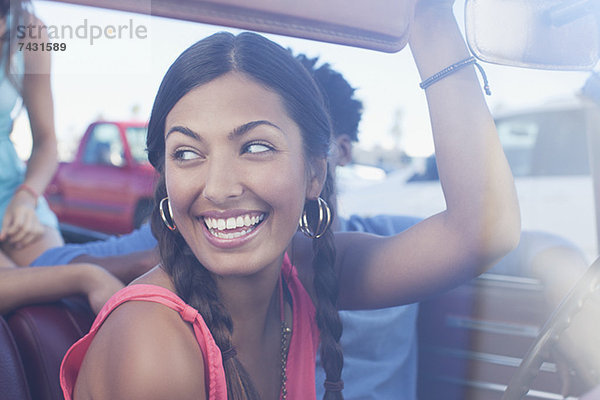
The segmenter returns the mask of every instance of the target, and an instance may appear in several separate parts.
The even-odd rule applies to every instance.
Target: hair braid
[[[327,229],[326,233],[318,239],[313,239],[314,260],[313,258],[314,282],[317,298],[317,304],[316,319],[320,332],[321,346],[321,358],[327,381],[334,382],[341,380],[341,374],[343,366],[343,352],[339,342],[342,332],[342,323],[337,310],[338,286],[337,278],[334,270],[335,256],[335,249],[332,229]],[[322,194],[327,202],[334,189],[333,179],[329,171]],[[323,400],[343,400],[342,391],[331,391],[326,389]],[[332,219],[335,215],[335,207],[331,203]]]
[[[232,347],[233,322],[229,313],[219,299],[216,282],[210,273],[195,257],[179,233],[169,231],[163,223],[157,209],[153,213],[152,226],[155,236],[159,237],[159,249],[163,267],[172,278],[177,294],[188,304],[197,309],[204,320],[222,353]],[[223,360],[228,396],[229,400],[259,400],[259,396],[247,372],[237,357],[233,357]],[[163,178],[156,188],[156,198],[163,198],[166,194]],[[161,231],[158,236],[156,230]]]

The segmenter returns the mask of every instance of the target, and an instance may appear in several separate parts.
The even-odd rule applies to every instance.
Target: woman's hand
[[[436,40],[436,36],[449,34],[455,36],[455,28],[456,22],[453,9],[454,0],[418,0],[415,5],[414,17],[411,26],[411,30],[409,38],[412,46],[420,46],[420,42],[423,41],[430,45],[432,44],[432,40]],[[461,53],[463,46],[461,37],[460,40],[452,41],[452,52]]]
[[[419,26],[424,26],[428,31],[437,30],[445,30],[448,28],[439,25],[434,21],[439,18],[455,20],[454,19],[453,7],[455,0],[418,0],[415,5],[413,22],[411,26],[411,36],[415,34],[415,31],[418,31]]]
[[[418,0],[416,3],[416,10],[421,11],[427,8],[443,9],[445,10],[452,9],[455,0]]]
[[[108,299],[118,291],[124,287],[124,284],[116,277],[104,269],[96,265],[90,264],[83,265],[88,271],[84,280],[82,289],[88,300],[91,307],[96,315],[102,308]]]
[[[13,197],[7,208],[3,218],[2,228],[0,232],[0,242],[5,242],[9,245],[18,248],[22,248],[33,242],[41,236],[44,232],[44,227],[39,220],[35,211],[37,200],[29,193],[22,190],[18,190]]]

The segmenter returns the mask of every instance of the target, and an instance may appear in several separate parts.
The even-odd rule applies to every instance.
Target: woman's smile
[[[208,213],[199,218],[203,222],[205,234],[210,243],[219,248],[230,248],[240,246],[244,244],[258,233],[259,228],[266,217],[268,213],[260,212],[242,212],[233,210],[225,213]]]

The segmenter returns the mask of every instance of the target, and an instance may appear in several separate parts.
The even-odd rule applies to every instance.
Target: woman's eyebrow
[[[265,120],[256,120],[244,124],[233,129],[228,135],[228,140],[233,140],[243,135],[256,127],[261,125],[265,125],[273,127],[283,133],[283,130],[275,124],[269,121]],[[198,134],[192,130],[186,127],[177,125],[170,128],[165,136],[165,140],[171,133],[175,132],[179,132],[187,136],[199,141],[203,141],[202,137]]]
[[[254,128],[261,125],[267,125],[275,128],[282,133],[285,133],[280,127],[269,121],[265,120],[255,120],[257,121],[252,121],[235,128],[234,130],[230,132],[228,136],[229,140],[233,140],[243,135]]]
[[[203,139],[196,133],[190,129],[186,127],[180,126],[172,126],[168,131],[165,136],[165,141],[171,133],[175,132],[179,132],[187,136],[199,141],[203,141]]]

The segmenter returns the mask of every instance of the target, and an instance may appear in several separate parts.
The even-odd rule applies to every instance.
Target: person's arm
[[[44,51],[23,51],[24,63],[24,70],[22,88],[22,98],[28,113],[32,136],[32,152],[28,161],[24,183],[26,189],[17,190],[6,210],[0,235],[0,241],[7,240],[10,244],[22,247],[34,241],[43,231],[35,213],[37,198],[42,195],[53,176],[58,164],[57,149],[57,143],[54,127],[54,116],[50,77],[51,68],[50,63],[50,52]],[[38,25],[43,23],[31,15],[29,23]],[[45,43],[49,41],[44,29],[40,41]]]
[[[160,262],[156,240],[153,236],[149,225],[146,224],[130,233],[117,237],[111,237],[105,240],[100,240],[83,243],[71,243],[47,250],[31,264],[36,267],[79,263],[89,263],[101,266],[126,284],[149,270]]]
[[[0,314],[4,314],[14,309],[25,305],[56,301],[66,296],[82,294],[86,296],[93,310],[96,314],[108,299],[124,285],[119,280],[98,266],[87,264],[74,264],[61,266],[26,268],[0,268]]]
[[[118,306],[105,320],[88,348],[76,381],[74,391],[74,398],[104,400],[160,400],[164,399],[203,400],[208,398],[208,381],[205,381],[204,355],[195,336],[195,331],[188,322],[183,321],[179,313],[161,304],[144,301],[131,301]]]
[[[145,273],[158,264],[160,261],[157,248],[140,251],[122,255],[101,257],[97,257],[85,254],[76,257],[71,261],[74,263],[92,263],[101,266],[126,284]]]
[[[336,237],[338,256],[336,263],[340,281],[339,308],[377,308],[417,301],[431,294],[444,290],[479,274],[517,245],[520,229],[520,217],[513,179],[473,67],[468,66],[449,75],[426,89],[440,178],[447,206],[446,210],[425,220],[397,236],[386,238],[364,235],[340,234]],[[451,1],[418,1],[409,43],[422,80],[470,56],[453,15]]]

